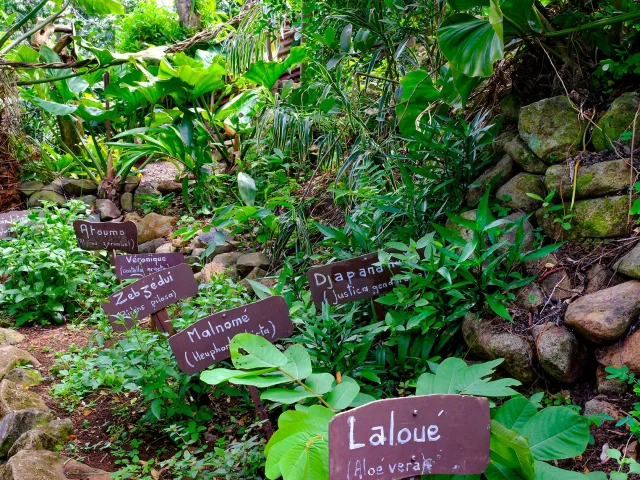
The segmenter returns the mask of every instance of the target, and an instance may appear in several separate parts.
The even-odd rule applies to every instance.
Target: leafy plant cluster
[[[100,300],[111,288],[115,280],[105,255],[92,255],[78,247],[72,224],[74,220],[86,217],[86,205],[80,201],[73,201],[63,206],[47,204],[41,209],[33,210],[28,217],[10,228],[11,236],[0,240],[0,277],[5,278],[0,285],[0,310],[2,314],[13,317],[17,326],[32,322],[43,324],[61,323],[67,318],[83,318],[99,307]]]

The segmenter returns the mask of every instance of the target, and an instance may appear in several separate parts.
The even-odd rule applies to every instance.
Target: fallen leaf
[[[88,416],[92,414],[92,410],[88,409],[84,409],[82,413],[84,416]]]
[[[70,435],[66,437],[66,441],[70,441],[75,439],[77,438],[76,435]]]
[[[605,443],[602,448],[602,451],[600,457],[601,463],[606,463],[611,460],[606,454],[606,452],[609,448],[609,443]]]

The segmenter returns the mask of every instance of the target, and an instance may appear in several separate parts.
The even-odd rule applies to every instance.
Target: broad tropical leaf
[[[75,0],[75,2],[79,8],[83,10],[86,14],[91,15],[123,14],[125,13],[124,7],[116,0]]]
[[[247,369],[275,367],[283,367],[288,361],[287,357],[265,338],[255,335],[247,333],[243,333],[234,336],[229,345],[232,361],[235,367],[241,369]]]
[[[413,136],[416,131],[416,123],[424,110],[433,102],[439,98],[440,93],[435,87],[431,78],[427,72],[423,70],[419,70],[408,73],[401,81],[402,95],[400,102],[396,108],[396,112],[398,120],[398,126],[401,132],[408,136]]]

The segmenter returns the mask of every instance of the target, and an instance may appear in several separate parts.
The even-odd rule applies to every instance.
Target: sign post
[[[273,296],[260,301],[222,312],[206,317],[193,324],[184,330],[170,337],[169,343],[181,370],[188,375],[194,374],[230,357],[229,345],[232,337],[239,333],[251,333],[262,336],[273,343],[279,339],[289,337],[293,332],[293,325],[290,319],[287,304],[282,296]],[[250,395],[260,419],[267,422],[264,424],[267,437],[271,436],[273,431],[265,409],[261,401],[256,387],[249,386]]]
[[[331,419],[329,426],[329,480],[347,480],[365,478],[374,478],[378,480],[393,480],[411,478],[419,479],[421,475],[449,474],[466,475],[484,473],[489,461],[490,429],[489,404],[487,398],[456,395],[430,395],[380,400],[338,414]]]

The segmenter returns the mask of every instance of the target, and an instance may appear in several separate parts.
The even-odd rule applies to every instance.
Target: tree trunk
[[[195,0],[175,0],[175,3],[181,25],[186,28],[193,29],[199,28],[201,24],[201,20],[200,16],[196,10],[194,4]]]
[[[81,155],[82,151],[80,145],[81,141],[78,133],[83,131],[81,121],[76,118],[71,119],[71,118],[61,116],[57,116],[57,120],[60,131],[60,136],[62,141],[67,148],[77,156]],[[76,127],[74,129],[74,122]]]

